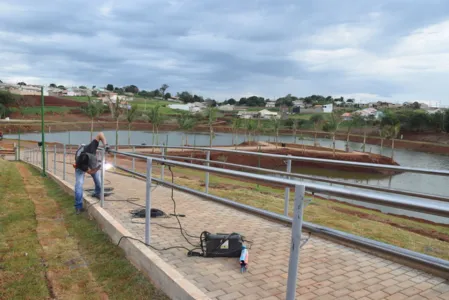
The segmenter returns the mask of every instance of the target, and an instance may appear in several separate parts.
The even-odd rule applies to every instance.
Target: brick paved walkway
[[[237,258],[213,258],[187,257],[186,250],[176,249],[155,252],[184,276],[208,295],[212,299],[285,299],[291,231],[290,227],[207,200],[175,190],[174,195],[177,213],[186,215],[181,221],[184,229],[191,235],[199,236],[203,229],[213,233],[220,232],[239,232],[254,243],[249,251],[249,271],[241,275]],[[298,299],[355,299],[366,300],[387,299],[391,300],[406,299],[449,299],[449,283],[443,279],[369,254],[313,236],[301,250],[297,294]],[[191,248],[182,236],[179,230],[160,227],[154,224],[175,227],[179,226],[175,217],[152,220],[151,244],[155,247],[161,248],[181,245]],[[106,200],[117,200],[132,197],[141,198],[136,203],[143,205],[145,197],[145,181],[107,172],[106,178],[115,189],[115,194]],[[144,239],[144,224],[133,223],[129,211],[138,207],[124,201],[107,201],[104,208],[138,238]],[[173,213],[173,203],[170,197],[171,189],[159,186],[152,193],[152,207],[160,209],[167,213]],[[92,180],[86,176],[85,187],[92,187]],[[73,175],[67,177],[68,182],[73,183]],[[144,222],[144,219],[134,219],[134,222]],[[73,173],[73,168],[67,167],[68,172]],[[193,244],[199,239],[190,238]],[[304,232],[302,237],[306,238],[308,234]],[[62,170],[62,166],[58,165],[58,170]],[[49,163],[51,171],[53,165]],[[169,174],[166,170],[166,179]]]

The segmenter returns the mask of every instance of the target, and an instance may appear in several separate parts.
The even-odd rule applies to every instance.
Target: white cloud
[[[104,4],[100,6],[99,10],[101,15],[105,17],[110,17],[113,7],[113,2],[111,1],[107,1],[109,2],[105,2]]]
[[[362,45],[369,40],[374,37],[377,32],[377,28],[373,26],[368,26],[357,23],[355,24],[341,24],[333,25],[326,27],[322,29],[317,33],[307,38],[307,42],[315,46],[344,47],[352,47]]]

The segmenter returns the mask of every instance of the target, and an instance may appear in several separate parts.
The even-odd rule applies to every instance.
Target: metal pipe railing
[[[256,156],[261,155],[262,157],[266,157],[277,158],[286,160],[291,159],[295,161],[300,161],[309,162],[330,164],[337,165],[343,165],[355,167],[371,168],[401,172],[407,172],[424,174],[433,175],[445,176],[449,176],[449,171],[441,170],[408,167],[388,165],[370,163],[352,162],[345,161],[339,160],[325,159],[313,158],[297,156],[292,156],[259,152],[255,152],[236,150],[218,148],[200,147],[176,146],[166,146],[166,148],[175,149],[187,149],[205,151],[223,152],[240,154]],[[147,148],[160,147],[159,145],[157,146],[145,145],[147,146],[141,146],[143,148]],[[140,145],[129,145],[125,146],[119,146],[123,148],[130,146],[138,146]]]
[[[305,175],[297,173],[291,173],[283,171],[236,164],[219,161],[208,161],[212,165],[220,165],[234,167],[242,169],[266,173],[274,175],[279,175],[327,183],[353,187],[389,193],[397,194],[419,198],[441,201],[445,202],[449,202],[449,198],[444,196],[416,192],[404,190],[399,190],[371,185],[366,185],[321,177],[316,177],[309,175]],[[185,156],[175,156],[165,156],[165,158],[179,159],[185,161],[208,162],[207,159],[194,158]],[[146,153],[144,154],[150,157],[163,157],[160,154]],[[133,157],[133,163],[135,163],[135,157]],[[288,171],[288,164],[287,169]]]
[[[221,162],[210,162],[210,151],[207,152],[206,165],[192,164],[168,159],[164,154],[160,158],[131,153],[117,151],[111,150],[115,158],[119,155],[127,156],[136,159],[146,159],[146,175],[135,172],[133,163],[133,170],[129,170],[115,165],[120,169],[133,173],[146,178],[146,200],[145,243],[150,245],[151,239],[150,215],[151,207],[151,182],[152,180],[164,183],[170,185],[171,183],[165,182],[163,177],[157,179],[152,177],[152,166],[153,162],[161,164],[163,166],[167,165],[206,171],[206,180],[208,183],[209,173],[221,174],[229,176],[245,178],[260,181],[266,182],[270,184],[282,185],[289,188],[294,186],[295,192],[295,196],[293,218],[288,218],[288,206],[284,216],[272,213],[270,214],[285,218],[292,222],[292,232],[286,295],[287,300],[295,299],[297,283],[301,232],[303,221],[304,197],[306,189],[313,192],[322,192],[370,203],[399,208],[446,217],[449,217],[449,205],[439,205],[431,203],[419,203],[410,201],[405,197],[400,197],[388,194],[381,195],[367,191],[356,191],[349,189],[323,185],[312,183],[304,183],[298,184],[298,182],[287,178],[276,177],[219,168],[209,166],[209,163],[223,163]],[[101,159],[102,164],[101,189],[101,206],[104,207],[104,193],[105,149],[99,148],[102,152]],[[56,146],[54,152],[54,163],[55,167],[53,172],[56,173]],[[287,172],[283,172],[285,175],[292,176],[287,163]],[[268,214],[269,212],[254,208],[264,214]],[[206,185],[206,195],[213,197],[213,195],[208,195],[208,190]],[[288,203],[289,199],[286,196],[284,200]],[[271,170],[259,168],[255,168],[267,171]],[[290,159],[295,159],[291,156],[286,156]],[[189,160],[188,156],[182,159]],[[231,201],[224,198],[223,201]],[[64,156],[66,150],[64,145]],[[65,169],[63,175],[65,178]]]
[[[350,189],[330,186],[326,186],[321,184],[309,183],[304,183],[306,190],[314,192],[327,193],[337,196],[374,204],[397,208],[446,217],[449,217],[449,205],[445,205],[433,203],[420,203],[411,201],[407,198],[394,195],[384,194],[380,195],[369,191],[358,191]],[[160,163],[171,164],[169,165],[194,169],[212,173],[221,174],[257,180],[264,182],[291,187],[295,187],[299,182],[290,179],[280,178],[244,172],[194,164],[192,164],[176,161],[157,158],[153,158],[153,161]],[[132,157],[147,159],[147,156],[142,155],[111,150],[111,153]]]

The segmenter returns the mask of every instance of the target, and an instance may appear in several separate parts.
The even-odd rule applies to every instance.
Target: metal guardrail
[[[151,181],[156,181],[168,185],[172,185],[171,183],[164,181],[163,167],[167,165],[204,171],[206,175],[206,192],[201,194],[235,207],[247,209],[262,215],[272,217],[292,223],[292,240],[291,244],[287,291],[287,299],[294,299],[296,291],[297,269],[299,254],[299,246],[303,221],[304,196],[306,191],[326,193],[359,201],[424,213],[445,217],[449,217],[449,206],[426,202],[411,201],[406,197],[388,194],[381,194],[370,191],[362,191],[305,182],[300,182],[290,179],[257,174],[177,161],[169,159],[165,154],[165,150],[162,149],[160,157],[154,157],[138,154],[113,150],[109,151],[113,154],[116,162],[116,155],[131,157],[135,167],[135,159],[146,160],[147,170],[145,175],[136,172],[116,165],[120,169],[136,174],[146,179],[146,202],[145,243],[150,244],[150,235],[151,229],[150,220],[151,198]],[[208,194],[208,181],[209,173],[225,175],[240,178],[245,178],[283,186],[295,189],[294,218],[288,218],[288,205],[289,198],[285,196],[285,203],[284,216]],[[350,235],[333,230],[330,234],[341,237],[363,245],[371,244],[388,253],[410,258],[416,261],[420,261],[439,268],[447,272],[449,271],[449,262],[400,248],[361,238],[354,238]],[[101,147],[102,166],[101,180],[102,184],[100,205],[104,207],[104,177],[105,151]],[[399,168],[412,172],[447,176],[449,172],[408,168]],[[31,163],[39,164],[39,149],[32,149],[27,151],[25,156]],[[152,167],[153,163],[161,164],[161,179],[153,178],[152,173]],[[263,153],[266,156],[294,160],[302,160],[308,158],[270,154]],[[200,148],[201,151],[207,151],[205,163],[218,163],[210,160],[210,151],[223,151],[222,149]],[[304,223],[304,225],[316,231],[323,231],[328,229],[312,224]],[[350,164],[356,164],[365,167],[372,165],[381,168],[385,167],[373,164],[344,162]],[[56,156],[57,150],[55,146],[53,150],[54,160],[54,173],[56,173]],[[238,153],[252,155],[261,155],[257,152],[238,151]],[[293,176],[288,172],[283,172],[282,175]],[[398,169],[398,167],[386,166],[390,169]],[[51,151],[47,147],[47,157]],[[62,162],[66,164],[66,154]],[[327,160],[313,159],[321,162]],[[185,187],[179,187],[185,190],[190,190]],[[189,156],[182,159],[190,160]],[[330,160],[332,164],[337,162]],[[343,162],[337,161],[338,165]]]
[[[335,165],[343,165],[347,166],[369,168],[402,172],[407,172],[423,174],[445,176],[449,176],[449,171],[441,170],[408,167],[388,165],[369,163],[351,162],[340,160],[313,158],[275,154],[267,153],[236,150],[219,148],[199,147],[177,146],[170,146],[158,145],[152,146],[144,145],[119,145],[119,148],[131,147],[150,148],[186,149],[205,151],[223,152],[255,156],[259,156],[298,161],[321,163]]]
[[[397,194],[420,198],[440,201],[445,202],[449,202],[449,198],[444,196],[415,192],[411,191],[394,189],[375,186],[371,185],[367,185],[320,177],[316,177],[309,175],[305,175],[298,173],[291,173],[291,160],[287,161],[287,171],[282,171],[264,168],[250,166],[231,163],[214,160],[197,158],[184,156],[179,156],[160,154],[146,153],[144,154],[150,157],[160,157],[177,160],[201,162],[214,165],[219,165],[232,167],[275,175],[279,175],[321,182],[364,189]],[[132,170],[135,170],[135,160],[133,157],[133,165]]]
[[[304,185],[306,190],[313,192],[320,192],[348,198],[364,202],[377,204],[396,208],[400,208],[408,210],[446,217],[449,217],[449,206],[442,206],[432,203],[419,203],[411,201],[407,198],[393,195],[380,195],[376,193],[368,191],[360,191],[343,188],[328,186],[320,184],[301,182],[301,185]],[[283,185],[289,187],[294,187],[300,183],[290,179],[261,175],[257,174],[200,165],[159,158],[152,158],[153,161],[166,164],[209,172],[237,177],[252,179],[273,184]],[[148,157],[143,155],[111,150],[111,153],[148,160]]]

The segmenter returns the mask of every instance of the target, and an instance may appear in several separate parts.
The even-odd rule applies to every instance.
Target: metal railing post
[[[66,144],[64,144],[63,147],[63,180],[66,180]]]
[[[135,157],[132,157],[132,171],[135,172]],[[132,153],[135,153],[135,146],[133,146],[132,149]]]
[[[48,172],[49,166],[49,149],[48,145],[45,145],[46,155],[46,168]]]
[[[304,185],[296,185],[295,188],[294,216],[292,220],[292,232],[290,253],[289,262],[288,276],[287,281],[287,291],[286,300],[295,300],[296,296],[297,279],[298,275],[299,254],[301,239],[301,235],[303,216],[304,203],[305,187]]]
[[[54,147],[53,166],[53,170],[54,168],[53,174],[56,175],[56,167],[57,153],[57,149],[56,149],[57,147],[55,143]]]
[[[161,180],[164,180],[164,173],[165,169],[164,165],[161,165]],[[165,148],[163,147],[161,147],[161,150],[162,158],[165,159]]]
[[[105,149],[104,146],[101,152],[101,186],[100,199],[100,203],[101,207],[104,207],[104,189],[105,165]]]
[[[150,238],[151,234],[150,229],[151,231],[150,223],[151,201],[151,184],[152,162],[152,158],[147,158],[147,162],[146,181],[146,194],[145,215],[145,242],[148,246],[150,243]]]
[[[208,193],[209,191],[209,172],[206,172],[205,177],[205,192]],[[211,165],[209,164],[210,158],[210,151],[207,151],[206,153],[206,157],[207,163],[206,161],[206,166],[207,166]]]
[[[288,187],[285,188],[284,199],[284,215],[287,216],[288,216],[289,206],[290,188]],[[288,159],[287,162],[287,172],[290,173],[291,173],[291,166],[292,162],[291,159]],[[290,179],[290,177],[288,176],[285,178]]]

